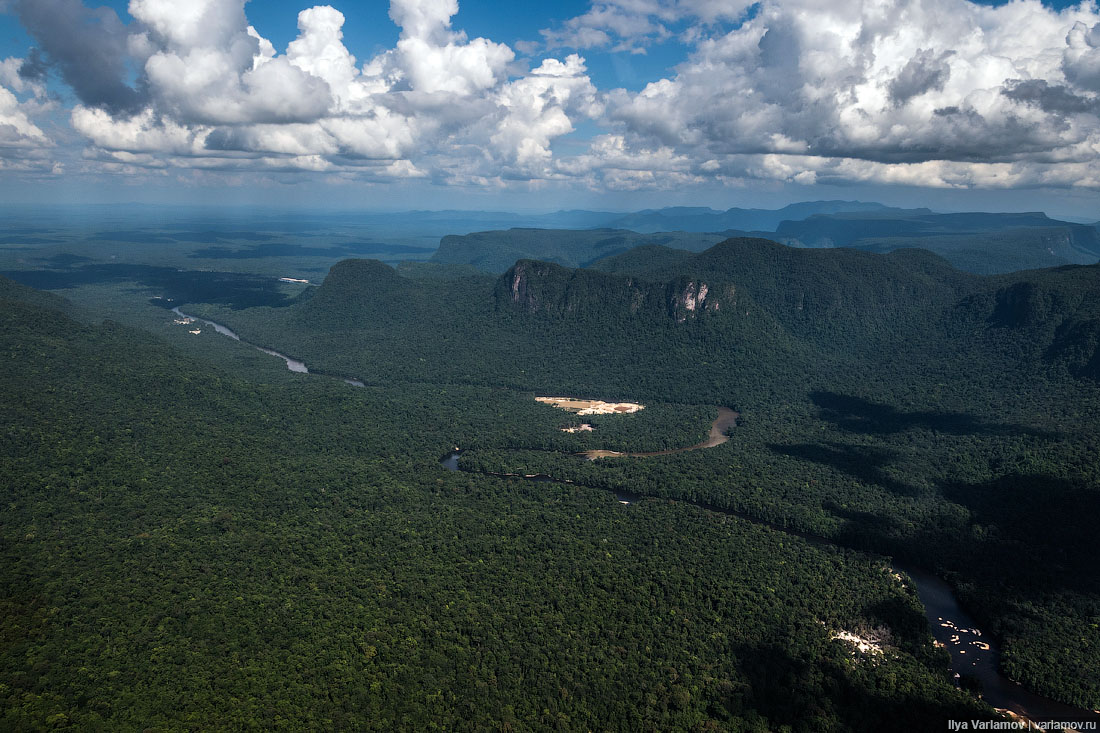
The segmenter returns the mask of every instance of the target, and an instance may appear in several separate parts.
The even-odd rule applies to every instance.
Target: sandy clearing
[[[855,646],[860,653],[867,654],[883,654],[886,644],[882,641],[877,639],[861,636],[851,632],[842,630],[832,634],[831,638],[835,640],[842,640]]]
[[[575,413],[580,415],[615,414],[624,414],[637,412],[644,409],[644,405],[629,402],[611,403],[599,400],[587,400],[565,397],[535,397],[536,401]]]

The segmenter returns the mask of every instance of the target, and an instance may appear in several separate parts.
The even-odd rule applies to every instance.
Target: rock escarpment
[[[497,281],[494,295],[498,308],[509,308],[532,314],[585,317],[602,317],[610,314],[667,318],[679,323],[720,312],[724,301],[731,304],[736,290],[731,286],[716,287],[698,278],[680,277],[668,283],[653,282],[630,276],[620,276],[589,270],[572,270],[552,263],[530,260],[520,260]]]

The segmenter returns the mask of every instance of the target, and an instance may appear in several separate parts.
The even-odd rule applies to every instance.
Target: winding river
[[[172,312],[184,319],[200,322],[213,328],[218,333],[252,347],[264,353],[284,360],[289,371],[297,373],[307,374],[311,372],[305,363],[274,350],[245,341],[231,329],[219,323],[185,313],[178,307],[173,307]],[[357,387],[364,387],[365,383],[360,380],[334,376],[318,372],[313,372],[317,375],[339,379],[345,383]]]
[[[958,681],[963,675],[978,680],[984,701],[996,708],[1033,721],[1100,721],[1100,715],[1043,697],[1031,692],[1002,674],[997,666],[999,653],[995,640],[983,634],[969,615],[963,610],[949,585],[942,579],[924,570],[895,562],[893,568],[906,574],[914,585],[936,642],[948,650],[951,658],[950,670]],[[659,452],[625,453],[610,451],[587,451],[576,455],[591,460],[612,456],[637,457],[664,455],[714,447],[727,441],[729,429],[735,425],[738,414],[727,408],[719,408],[719,416],[712,424],[708,439],[692,446]],[[729,515],[804,539],[818,546],[840,546],[829,539],[768,523],[744,513],[697,501],[678,499],[674,500],[708,511]],[[488,473],[497,477],[577,485],[572,480],[557,479],[544,474],[512,474]],[[648,499],[669,500],[662,497],[650,497],[617,490],[612,492],[620,504],[629,505]],[[458,461],[462,451],[457,450],[440,459],[440,466],[451,471],[462,471]]]
[[[999,653],[995,640],[982,634],[976,623],[959,605],[950,586],[943,580],[933,574],[905,564],[894,563],[895,568],[907,574],[913,581],[931,627],[933,636],[951,652],[953,673],[970,676],[980,682],[983,699],[998,709],[1009,710],[1029,720],[1096,721],[1100,719],[1095,713],[1052,700],[1033,693],[1002,674],[997,666]]]
[[[998,669],[998,650],[994,639],[983,635],[969,615],[961,608],[949,585],[940,578],[917,568],[894,563],[895,568],[905,573],[913,582],[923,606],[934,638],[951,652],[951,672],[972,677],[980,681],[984,700],[995,707],[1032,720],[1091,721],[1100,720],[1097,714],[1036,695],[1004,676]],[[720,407],[706,440],[683,448],[652,452],[622,453],[611,451],[589,451],[577,455],[592,460],[607,457],[650,457],[716,447],[728,441],[728,431],[735,426],[739,414],[728,408]],[[223,324],[186,314],[177,306],[171,310],[181,318],[201,322],[213,328],[218,333],[286,361],[289,371],[305,374],[311,373],[305,363],[274,350],[249,343]],[[770,524],[742,513],[700,502],[675,500],[709,511],[730,515],[805,539],[819,545],[834,545],[830,540]],[[547,475],[491,474],[508,478],[575,485],[572,481],[556,479]],[[440,466],[451,471],[460,471],[459,458],[462,451],[457,450],[440,459]],[[613,495],[621,504],[628,505],[650,498],[616,490]],[[317,375],[335,379],[356,387],[366,386],[359,380],[313,372]]]
[[[715,447],[729,441],[729,430],[733,428],[740,414],[727,407],[718,407],[718,416],[712,424],[707,438],[702,442],[689,446],[675,449],[647,452],[630,452],[626,453],[607,450],[593,450],[582,452],[581,455],[590,460],[611,457],[626,457],[635,458],[668,455],[695,450]]]

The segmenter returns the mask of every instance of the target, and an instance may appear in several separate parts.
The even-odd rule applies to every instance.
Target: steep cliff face
[[[1032,256],[1026,263],[1026,269],[1055,266],[1062,264],[1095,264],[1100,258],[1100,235],[1094,227],[1074,224],[1065,224],[1061,226],[1027,230],[1013,230],[1006,233],[1001,248],[1012,254],[1013,247],[1027,251]]]
[[[529,313],[576,313],[617,304],[626,303],[636,309],[644,303],[645,291],[628,278],[624,279],[605,276],[592,272],[573,270],[553,263],[531,260],[520,260],[499,279],[496,291],[498,302],[503,300]]]
[[[1065,267],[1021,273],[1026,279],[1015,282],[993,281],[994,289],[983,297],[970,300],[977,314],[982,314],[983,308],[978,304],[984,301],[985,319],[989,327],[1014,339],[1022,345],[1021,350],[1030,349],[1040,354],[1048,364],[1061,364],[1074,376],[1100,380],[1100,265]]]
[[[1056,293],[1033,282],[1019,282],[998,290],[995,296],[997,302],[989,320],[991,324],[1008,328],[1024,328],[1041,324],[1060,309],[1055,302]]]
[[[1075,318],[1064,321],[1056,331],[1054,339],[1044,355],[1048,362],[1062,361],[1070,373],[1077,377],[1100,381],[1100,318],[1082,319]]]
[[[719,288],[698,279],[681,279],[666,285],[667,305],[670,314],[678,323],[709,313],[718,313],[721,309],[723,300],[727,301],[727,310],[734,305],[735,288],[731,285]]]
[[[608,314],[670,318],[679,323],[721,311],[723,300],[733,297],[733,288],[715,288],[700,279],[679,278],[666,284],[651,282],[628,276],[619,276],[588,270],[572,270],[551,263],[521,259],[499,279],[494,293],[498,306],[516,308],[528,313],[579,316],[600,316]]]

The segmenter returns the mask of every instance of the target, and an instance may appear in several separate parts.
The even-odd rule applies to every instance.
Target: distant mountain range
[[[725,211],[704,207],[672,207],[631,212],[619,212],[580,210],[563,210],[542,214],[530,214],[494,211],[468,211],[452,210],[348,215],[356,221],[388,230],[406,229],[435,230],[447,234],[464,234],[476,231],[516,228],[576,229],[627,229],[640,233],[649,233],[673,231],[703,233],[731,230],[774,231],[783,221],[804,219],[811,216],[847,212],[914,214],[931,213],[928,209],[897,209],[877,203],[835,200],[796,203],[777,209],[753,209],[731,208]]]
[[[520,259],[540,259],[571,267],[584,266],[635,247],[656,244],[697,253],[731,236],[765,238],[799,248],[823,248],[846,247],[881,253],[914,247],[935,252],[959,269],[979,274],[992,274],[1072,264],[1092,264],[1100,260],[1100,230],[1097,226],[1054,220],[1042,213],[965,213],[937,214],[925,209],[904,210],[857,202],[815,202],[792,205],[776,211],[732,209],[724,213],[706,209],[672,208],[622,216],[613,223],[622,228],[593,230],[555,229],[513,229],[444,237],[432,262],[471,265],[487,272],[500,273]],[[707,229],[735,222],[755,225],[761,229],[728,227],[723,230]],[[856,208],[825,213],[846,207]]]
[[[622,253],[639,246],[658,245],[689,251],[703,251],[726,238],[725,234],[711,234],[687,232],[669,232],[646,234],[620,229],[601,229],[575,230],[515,228],[502,231],[481,232],[465,235],[449,235],[442,238],[439,249],[430,261],[437,263],[455,265],[471,265],[485,272],[498,273],[508,269],[519,259],[538,259],[569,267],[584,267],[602,258]]]
[[[884,215],[909,215],[932,214],[928,209],[899,209],[872,202],[848,201],[817,201],[791,204],[776,210],[731,208],[725,211],[699,207],[673,207],[656,210],[646,210],[621,216],[608,223],[608,227],[629,229],[639,232],[677,231],[698,232],[715,232],[733,230],[773,232],[784,222],[802,220],[809,217],[842,213],[854,213],[863,212]]]
[[[1072,264],[1092,264],[1100,260],[1100,232],[1096,227],[1051,219],[1042,213],[973,213],[939,214],[909,212],[905,213],[843,213],[831,215],[816,215],[803,220],[782,222],[772,238],[785,244],[804,247],[852,247],[869,251],[886,252],[901,248],[916,247],[936,252],[960,269],[985,274]]]

